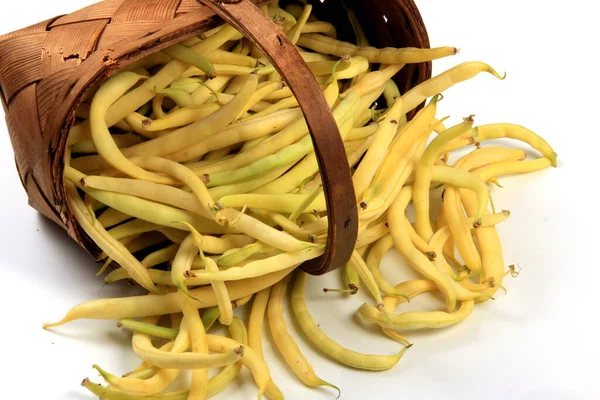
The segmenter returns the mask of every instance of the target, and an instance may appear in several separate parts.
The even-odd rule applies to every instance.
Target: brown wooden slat
[[[48,115],[52,110],[56,108],[55,99],[59,88],[63,86],[76,67],[72,67],[70,68],[61,70],[49,76],[47,76],[37,84],[37,99],[40,125],[43,132],[47,132],[45,128]]]
[[[39,123],[37,104],[37,91],[36,84],[32,84],[20,90],[9,104],[10,115],[12,120],[12,128],[17,131],[11,135],[19,136],[21,147],[25,153],[23,157],[33,173],[37,177],[41,184],[44,183],[41,178],[48,174],[47,167],[48,157]],[[45,193],[52,193],[52,185],[47,181],[42,187]],[[51,195],[47,196],[52,199]]]
[[[123,3],[115,13],[112,19],[115,22],[139,21],[156,20],[169,20],[174,18],[175,16],[181,0],[130,0]]]
[[[197,0],[182,0],[180,5],[177,11],[178,14],[182,14],[201,11],[205,6],[199,4]]]
[[[14,37],[23,36],[33,33],[38,33],[47,31],[49,27],[57,18],[58,17],[51,18],[22,29],[4,35],[0,35],[0,42],[7,39]]]
[[[112,18],[117,9],[122,5],[125,0],[105,0],[101,2],[94,4],[59,18],[50,25],[50,29],[57,26],[64,25],[76,22],[87,21],[91,20]]]
[[[17,171],[20,177],[21,182],[25,188],[25,178],[31,169],[27,156],[27,151],[23,147],[26,143],[22,139],[21,133],[13,122],[12,114],[9,112],[5,112],[7,126],[14,154],[15,162],[17,165]]]
[[[0,43],[0,84],[6,101],[10,103],[13,96],[21,89],[42,78],[41,52],[43,44],[49,32],[42,32],[11,38]]]
[[[102,19],[75,23],[59,26],[54,28],[49,32],[45,42],[42,61],[42,69],[44,77],[49,76],[61,70],[76,67],[95,51],[99,38],[105,27],[111,21],[108,19]]]
[[[59,217],[49,201],[43,194],[43,190],[38,184],[34,176],[29,174],[25,181],[30,206],[37,210],[43,215],[50,219],[56,223],[60,226],[65,227],[65,225],[61,218]]]
[[[155,32],[164,26],[164,21],[156,21],[133,21],[125,23],[114,22],[106,26],[104,31],[98,44],[98,49],[104,49],[109,47],[114,44],[126,39],[135,40],[147,36],[150,32]]]

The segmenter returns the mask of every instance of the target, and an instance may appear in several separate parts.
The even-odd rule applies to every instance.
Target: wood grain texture
[[[225,18],[236,18],[242,31],[258,43],[270,57],[299,100],[312,133],[327,194],[331,225],[330,239],[326,256],[314,264],[304,266],[310,273],[319,274],[343,265],[354,245],[356,213],[349,171],[345,158],[329,157],[343,147],[329,110],[321,105],[322,94],[299,68],[289,67],[304,64],[277,27],[268,21],[259,22],[256,8],[251,3],[262,5],[270,0],[215,1],[209,0],[106,0],[67,15],[52,18],[0,37],[0,99],[3,105],[18,172],[32,207],[64,228],[77,243],[96,256],[100,251],[79,227],[66,204],[62,176],[64,168],[63,161],[67,133],[82,93],[93,83],[101,82],[114,70],[179,41],[207,30],[223,22],[215,14],[215,10]],[[345,4],[355,9],[365,25],[372,44],[378,46],[398,46],[429,47],[426,30],[413,0],[345,0]],[[310,0],[317,15],[337,25],[342,35],[348,23],[339,0],[323,2]],[[396,79],[403,92],[432,75],[430,63],[406,67]],[[308,100],[320,105],[309,107]],[[318,14],[325,9],[330,12]]]

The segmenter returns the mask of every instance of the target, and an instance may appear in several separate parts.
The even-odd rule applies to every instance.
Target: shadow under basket
[[[350,257],[357,236],[358,220],[351,177],[341,139],[334,120],[316,81],[292,44],[281,29],[257,8],[270,0],[106,0],[70,14],[53,18],[0,37],[0,95],[15,156],[17,170],[32,207],[59,225],[81,246],[96,257],[101,252],[78,224],[66,201],[63,180],[63,161],[69,129],[75,119],[75,111],[85,90],[93,84],[103,81],[114,71],[159,50],[228,22],[263,50],[297,98],[310,130],[318,160],[327,202],[329,227],[326,252],[321,258],[303,264],[302,268],[311,274],[320,275],[344,265]],[[429,48],[427,32],[413,0],[312,0],[314,15],[335,25],[340,39],[354,41],[354,37],[344,6],[352,8],[360,19],[372,46]],[[431,63],[408,65],[394,78],[402,93],[431,77]]]

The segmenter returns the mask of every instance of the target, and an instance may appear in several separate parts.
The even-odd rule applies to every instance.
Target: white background
[[[465,60],[480,59],[509,74],[504,82],[483,75],[448,91],[440,107],[442,115],[451,115],[454,121],[467,114],[476,114],[476,123],[515,122],[529,127],[545,137],[559,153],[559,167],[529,176],[503,178],[504,189],[492,190],[497,207],[513,211],[510,220],[500,226],[507,264],[517,263],[523,268],[519,279],[507,279],[508,295],[498,294],[496,301],[480,306],[466,322],[446,330],[408,335],[415,345],[393,370],[376,374],[346,369],[317,354],[289,323],[319,376],[342,387],[342,399],[387,398],[420,399],[468,399],[579,400],[600,398],[597,371],[598,349],[597,310],[600,267],[597,256],[599,219],[597,206],[598,165],[595,161],[600,147],[597,106],[599,90],[596,56],[599,36],[595,1],[584,0],[570,2],[509,0],[495,2],[471,0],[418,0],[433,46],[446,45],[461,47],[459,56],[436,62],[434,74]],[[115,321],[79,321],[49,332],[40,328],[43,321],[58,319],[74,304],[104,296],[118,296],[132,290],[126,286],[101,289],[102,281],[94,276],[97,265],[62,232],[27,206],[27,200],[16,173],[10,142],[4,124],[0,126],[0,185],[2,196],[0,211],[0,307],[2,318],[0,329],[0,378],[2,399],[86,400],[94,398],[78,385],[86,375],[100,383],[101,379],[90,367],[94,362],[120,375],[138,363],[130,350],[128,333],[115,327]],[[392,354],[401,347],[381,336],[376,329],[362,324],[352,315],[365,299],[323,295],[320,288],[340,284],[337,275],[310,280],[309,306],[320,327],[342,344],[367,353]],[[0,32],[5,33],[92,3],[88,0],[37,1],[29,0],[0,5]],[[268,361],[274,378],[290,399],[334,399],[333,391],[309,390],[296,381],[265,339]],[[246,371],[242,382],[234,385],[218,398],[247,399],[255,397],[255,388]],[[392,280],[408,276],[397,255],[385,259],[385,272]],[[436,305],[424,298],[403,309]]]

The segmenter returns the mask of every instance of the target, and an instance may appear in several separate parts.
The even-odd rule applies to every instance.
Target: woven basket
[[[0,37],[0,95],[14,152],[17,169],[31,206],[64,228],[73,239],[94,256],[101,252],[78,225],[66,202],[63,181],[63,160],[68,130],[74,120],[74,111],[84,90],[92,84],[103,80],[116,69],[184,39],[205,32],[226,20],[258,45],[273,63],[298,99],[310,129],[319,162],[328,207],[329,231],[326,255],[305,265],[302,269],[313,274],[322,274],[343,265],[349,258],[356,240],[358,220],[351,178],[343,146],[331,113],[316,82],[293,46],[282,31],[257,8],[270,0],[106,0],[70,14],[53,18]],[[365,27],[371,43],[379,47],[429,47],[428,37],[419,13],[412,0],[345,0],[345,5],[354,9]],[[335,24],[341,38],[352,40],[352,32],[340,0],[310,1],[317,16]],[[431,64],[407,65],[395,79],[403,92],[431,76]]]

